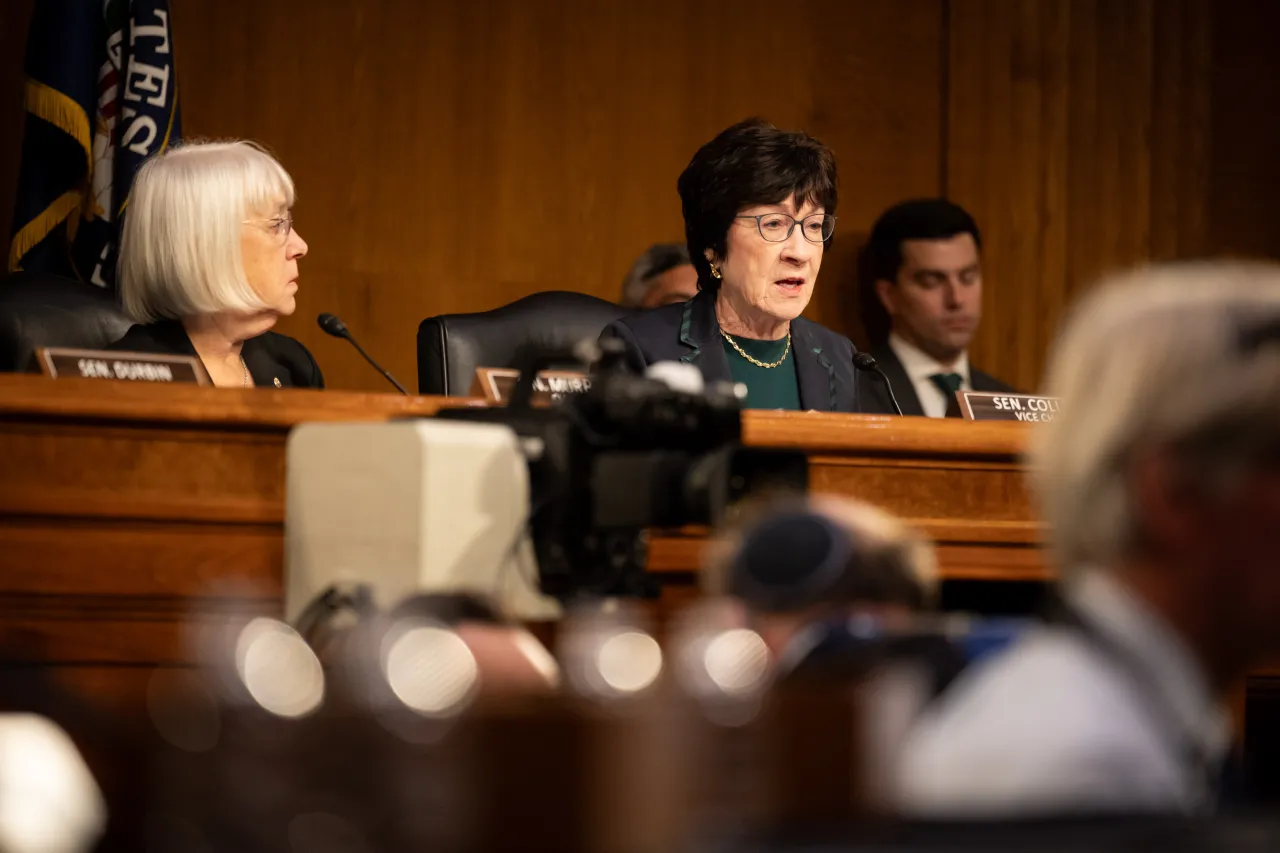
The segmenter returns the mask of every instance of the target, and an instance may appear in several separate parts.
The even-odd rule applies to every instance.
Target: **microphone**
[[[318,325],[328,335],[347,340],[360,354],[371,365],[393,385],[402,394],[409,396],[409,392],[387,371],[380,366],[360,345],[351,334],[342,320],[331,313],[321,313],[317,319]]]
[[[889,398],[898,416],[903,414],[895,395],[890,381],[878,365],[876,359],[868,352],[858,352],[854,355],[853,362],[857,370],[875,373],[883,382],[888,392]]]

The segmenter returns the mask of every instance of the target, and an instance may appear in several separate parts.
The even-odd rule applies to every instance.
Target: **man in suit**
[[[1013,393],[1015,389],[970,366],[967,350],[980,320],[982,297],[981,238],[976,222],[964,209],[944,199],[921,199],[902,202],[883,213],[873,227],[863,260],[863,317],[872,345],[871,352],[888,379],[904,415],[939,417],[960,417],[955,392],[965,390]],[[866,410],[893,411],[883,382],[868,383],[869,394],[878,404]]]

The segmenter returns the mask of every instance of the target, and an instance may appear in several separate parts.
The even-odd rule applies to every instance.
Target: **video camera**
[[[807,461],[803,452],[741,447],[741,397],[733,383],[716,383],[699,392],[678,390],[660,379],[633,373],[626,368],[621,342],[604,340],[595,362],[592,381],[584,393],[563,397],[556,405],[538,408],[531,403],[536,374],[565,360],[563,351],[525,351],[520,376],[507,408],[444,410],[437,418],[505,425],[534,444],[529,458],[531,495],[530,527],[538,563],[541,591],[562,600],[578,595],[650,595],[656,589],[645,572],[647,529],[719,524],[728,508],[748,494],[771,490],[804,491],[807,487]],[[682,366],[698,377],[696,367]]]
[[[511,614],[535,619],[552,615],[559,605],[579,597],[656,595],[658,586],[646,572],[648,529],[718,524],[728,509],[745,495],[771,490],[805,491],[808,465],[803,452],[742,447],[741,397],[731,382],[701,388],[701,375],[691,366],[663,365],[679,375],[676,383],[628,371],[620,342],[603,342],[598,353],[574,355],[560,350],[526,350],[519,361],[520,376],[507,406],[445,408],[432,418],[376,424],[304,424],[289,439],[286,538],[286,610],[290,619],[332,584],[368,583],[383,606],[412,593],[466,591],[492,596]],[[588,389],[545,406],[533,403],[537,372],[570,361],[584,362],[595,362]]]

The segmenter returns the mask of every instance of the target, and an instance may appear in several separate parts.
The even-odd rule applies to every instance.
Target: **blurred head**
[[[964,209],[941,198],[906,201],[886,210],[874,224],[865,253],[863,310],[868,334],[877,343],[884,342],[891,330],[944,364],[956,360],[968,347],[980,321],[982,296],[981,237],[976,223]]]
[[[654,308],[669,304],[688,301],[697,292],[697,273],[690,262],[687,247],[677,242],[653,245],[635,261],[623,284],[621,305],[631,308]]]
[[[1157,566],[1156,582],[1188,601],[1227,638],[1247,645],[1239,654],[1280,648],[1280,573],[1274,568],[1280,548],[1280,266],[1237,262],[1204,262],[1150,267],[1118,276],[1087,295],[1068,320],[1053,350],[1044,392],[1061,398],[1059,414],[1033,434],[1031,458],[1034,481],[1063,571],[1094,565],[1132,574],[1134,566]]]
[[[743,512],[736,524],[722,533],[710,550],[703,577],[710,592],[739,598],[760,623],[762,635],[776,651],[798,629],[816,618],[863,613],[894,623],[932,606],[938,586],[935,550],[927,540],[894,517],[866,503],[834,496],[813,495],[799,502],[763,503]]]
[[[834,156],[821,142],[801,132],[785,132],[759,119],[750,119],[728,128],[698,150],[678,180],[690,257],[697,272],[699,289],[721,292],[740,309],[786,322],[800,315],[810,300],[825,250],[833,232],[837,198],[837,180]]]
[[[154,156],[141,167],[134,181],[122,230],[118,273],[124,310],[137,322],[220,314],[274,317],[291,314],[295,308],[299,259],[307,253],[307,245],[292,227],[293,181],[281,165],[254,142],[189,142]]]

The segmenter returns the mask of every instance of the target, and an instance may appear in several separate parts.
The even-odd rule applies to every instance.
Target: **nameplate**
[[[540,371],[535,378],[531,403],[549,405],[567,396],[586,392],[592,386],[589,377],[584,373],[572,371]],[[481,396],[490,404],[507,405],[519,377],[519,371],[503,368],[477,368],[470,396]]]
[[[1057,398],[1032,395],[961,391],[957,394],[962,416],[968,421],[1018,421],[1035,423],[1052,421],[1059,409],[1059,402]]]
[[[203,386],[211,384],[202,365],[195,357],[185,356],[103,351],[52,347],[43,347],[36,350],[37,360],[43,374],[51,378],[71,378],[104,379],[158,383],[189,383]]]

